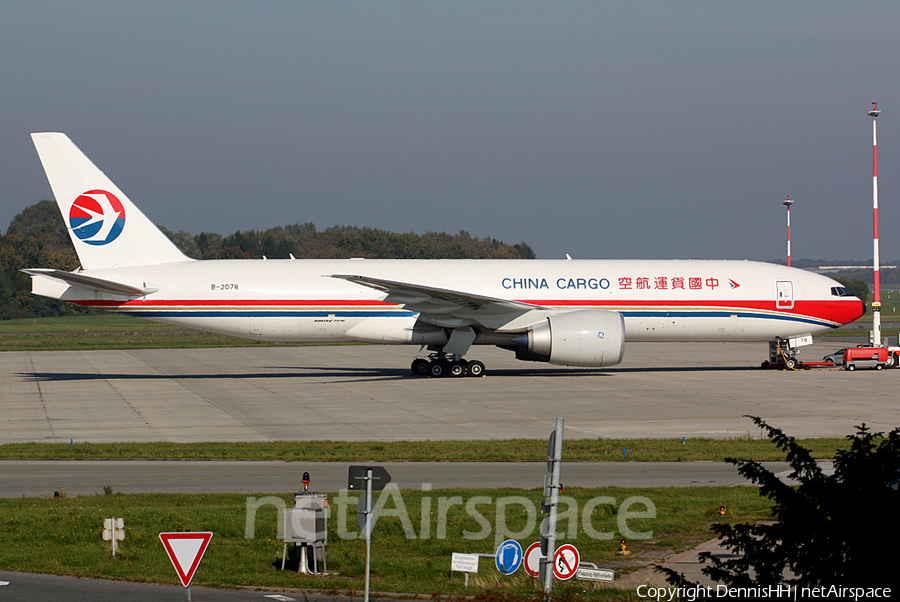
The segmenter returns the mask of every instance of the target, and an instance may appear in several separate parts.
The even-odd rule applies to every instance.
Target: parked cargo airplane
[[[859,318],[864,310],[862,302],[833,279],[797,269],[750,261],[670,260],[285,260],[193,260],[187,257],[62,133],[37,133],[31,135],[82,265],[78,271],[29,268],[35,294],[174,325],[256,340],[326,342],[347,341],[428,346],[430,359],[416,358],[411,365],[414,375],[483,375],[483,362],[463,359],[473,345],[494,345],[513,351],[519,359],[571,366],[611,367],[622,360],[625,341],[762,341],[821,333]]]

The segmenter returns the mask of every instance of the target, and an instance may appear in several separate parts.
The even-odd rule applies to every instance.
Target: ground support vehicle
[[[798,351],[798,347],[812,344],[812,336],[805,336],[788,339],[777,338],[769,342],[769,359],[761,363],[761,369],[786,369],[790,370],[801,369],[805,364],[797,357]]]
[[[867,368],[879,370],[888,365],[888,358],[892,356],[887,347],[852,347],[846,349],[843,355],[843,368],[849,371],[853,371],[859,368]]]

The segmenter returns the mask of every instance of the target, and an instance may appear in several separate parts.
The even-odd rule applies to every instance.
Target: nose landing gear
[[[481,361],[475,360],[470,361],[458,356],[439,352],[430,354],[428,359],[419,357],[412,361],[411,368],[412,374],[418,376],[429,376],[437,378],[446,376],[455,377],[469,376],[474,377],[484,376],[485,366]]]

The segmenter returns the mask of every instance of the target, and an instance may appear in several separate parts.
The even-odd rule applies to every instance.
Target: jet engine
[[[512,342],[518,344],[517,359],[548,362],[559,365],[594,367],[612,366],[621,362],[624,354],[624,319],[621,313],[605,310],[578,310],[553,315],[529,327],[526,333],[513,338]]]

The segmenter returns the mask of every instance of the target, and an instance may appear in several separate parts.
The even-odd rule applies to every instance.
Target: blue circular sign
[[[521,546],[517,541],[511,540],[506,540],[498,548],[495,555],[495,565],[498,571],[505,575],[509,575],[515,572],[523,562],[523,551]]]

